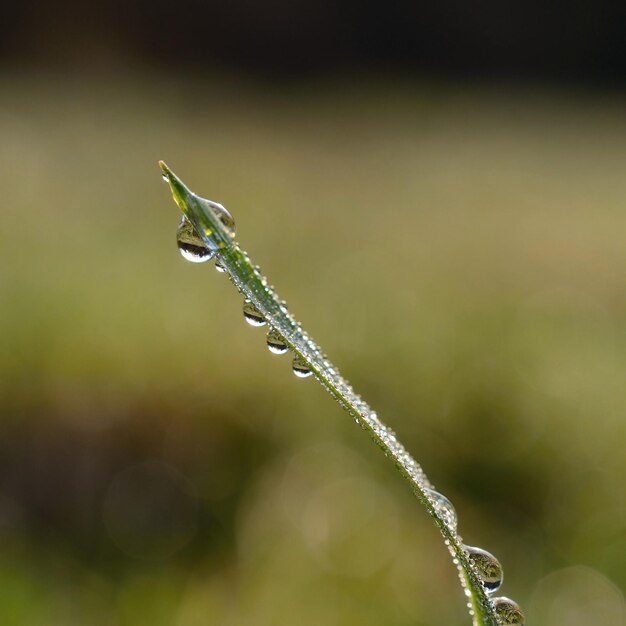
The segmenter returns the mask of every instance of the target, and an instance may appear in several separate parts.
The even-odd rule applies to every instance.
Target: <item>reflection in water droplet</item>
[[[438,514],[443,520],[446,525],[452,532],[456,532],[457,526],[457,514],[450,500],[442,494],[434,490],[426,489],[427,494],[434,500],[435,509]]]
[[[222,273],[226,272],[226,270],[222,264],[218,261],[216,260],[215,264],[215,268],[218,272]]]
[[[283,338],[279,332],[275,329],[271,329],[267,335],[267,346],[270,351],[275,354],[281,355],[286,353],[289,349]]]
[[[498,560],[490,553],[480,548],[464,546],[470,560],[476,568],[487,592],[491,593],[495,591],[501,586],[503,578],[503,572],[502,567]]]
[[[292,366],[294,374],[298,377],[303,378],[309,377],[312,373],[307,364],[299,355],[294,355]]]
[[[250,300],[246,299],[245,298],[243,306],[243,312],[245,320],[251,325],[257,327],[264,326],[266,323],[266,321],[262,315]]]
[[[525,620],[524,615],[519,605],[511,599],[504,597],[493,598],[493,603],[495,608],[498,624],[502,626],[523,626]]]
[[[187,218],[184,215],[177,229],[177,242],[180,253],[183,258],[189,262],[198,263],[209,261],[215,254],[208,249]]]
[[[220,204],[210,201],[209,203],[214,212],[231,237],[235,237],[236,227],[234,219],[228,210]]]

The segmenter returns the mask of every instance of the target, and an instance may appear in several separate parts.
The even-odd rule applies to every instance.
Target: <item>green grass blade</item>
[[[409,484],[420,502],[428,512],[439,529],[458,569],[461,582],[468,598],[468,605],[475,626],[499,626],[493,606],[484,588],[477,571],[465,553],[462,540],[458,533],[446,525],[427,492],[433,486],[420,467],[399,442],[392,431],[385,426],[375,413],[352,388],[292,316],[266,279],[253,264],[248,256],[239,246],[231,232],[226,229],[211,208],[215,203],[195,195],[164,163],[159,162],[165,179],[169,184],[175,201],[194,227],[208,248],[214,251],[217,259],[241,293],[252,302],[270,326],[280,333],[293,352],[304,360],[316,378],[339,403],[367,432],[393,462]]]

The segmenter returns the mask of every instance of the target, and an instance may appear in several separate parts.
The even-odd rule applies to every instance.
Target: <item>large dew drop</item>
[[[289,350],[288,346],[279,332],[275,329],[271,329],[267,335],[267,346],[270,351],[274,354],[280,355],[285,354]]]
[[[301,378],[305,378],[311,376],[312,372],[305,361],[298,355],[294,355],[292,366],[293,371],[296,376]]]
[[[193,263],[201,263],[209,261],[214,256],[214,252],[208,249],[188,219],[184,215],[177,229],[177,243],[181,256],[186,260]]]
[[[228,210],[220,204],[214,202],[210,202],[210,205],[216,215],[230,236],[235,237],[236,227],[234,219]]]
[[[490,553],[480,548],[465,546],[466,551],[469,559],[476,568],[485,588],[487,592],[491,593],[495,591],[501,586],[503,578],[503,572],[502,567],[498,560]]]
[[[263,326],[267,323],[263,316],[249,299],[245,299],[243,306],[243,314],[246,321],[252,326],[258,327]]]
[[[440,493],[434,490],[426,489],[427,494],[431,497],[434,502],[434,506],[437,513],[443,520],[450,531],[454,533],[457,529],[457,515],[453,505],[447,497]]]
[[[502,626],[523,626],[525,622],[524,615],[519,605],[511,599],[504,597],[499,597],[493,599],[498,624]]]

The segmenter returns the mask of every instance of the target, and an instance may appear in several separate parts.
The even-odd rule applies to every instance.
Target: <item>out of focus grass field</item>
[[[443,542],[406,485],[371,442],[312,380],[300,381],[290,373],[289,360],[268,354],[263,332],[243,324],[240,298],[226,279],[208,267],[183,262],[174,245],[178,212],[160,176],[156,161],[163,158],[195,191],[227,206],[238,223],[238,238],[316,340],[418,459],[439,489],[454,501],[465,541],[492,551],[505,566],[504,594],[521,602],[532,625],[626,625],[626,496],[626,125],[624,97],[577,92],[548,92],[383,81],[352,85],[346,80],[270,90],[225,81],[158,77],[103,80],[5,74],[0,81],[0,162],[3,190],[0,238],[0,623],[10,625],[300,626],[467,625],[464,598]]]

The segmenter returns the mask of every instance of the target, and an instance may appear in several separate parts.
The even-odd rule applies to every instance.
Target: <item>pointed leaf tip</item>
[[[170,170],[169,168],[163,160],[159,160],[158,163],[159,166],[164,175],[166,175],[166,176],[170,174]]]

